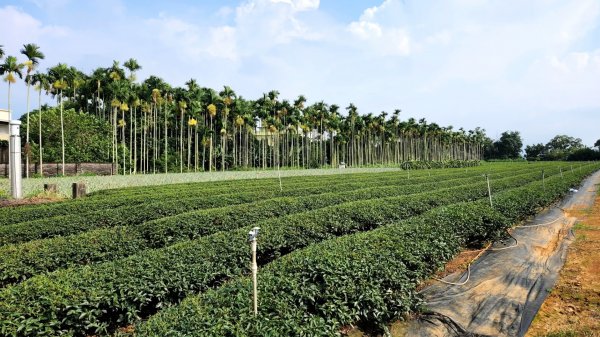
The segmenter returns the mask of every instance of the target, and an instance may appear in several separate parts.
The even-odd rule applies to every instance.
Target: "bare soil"
[[[600,195],[591,209],[578,209],[570,211],[571,215],[579,219],[574,228],[576,238],[574,243],[570,246],[566,262],[556,285],[540,309],[525,337],[564,337],[571,336],[600,337]]]
[[[58,194],[52,193],[45,193],[43,192],[38,195],[18,200],[14,199],[0,199],[0,207],[16,207],[20,206],[37,204],[41,204],[60,201],[65,199]]]

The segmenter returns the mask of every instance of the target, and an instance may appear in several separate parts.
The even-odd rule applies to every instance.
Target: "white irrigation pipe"
[[[552,224],[559,220],[564,218],[564,215],[562,215],[557,218],[549,222],[544,223],[540,224],[532,225],[526,225],[516,226],[516,228],[527,228],[544,226]]]
[[[445,281],[441,279],[433,277],[433,279],[439,282],[450,285],[461,286],[466,284],[470,279],[470,268],[471,264],[477,260],[485,251],[498,251],[505,250],[517,247],[519,245],[519,241],[507,231],[508,235],[515,240],[515,244],[511,246],[498,248],[490,248],[492,244],[490,243],[486,248],[482,249],[480,253],[467,265],[467,277],[465,281],[458,283]],[[514,228],[527,228],[544,226],[552,224],[559,220],[564,218],[564,214],[549,222],[533,225],[527,225],[517,226]]]
[[[447,281],[441,280],[443,279],[433,278],[433,279],[437,281],[445,284],[452,285],[460,286],[464,285],[469,281],[470,277],[470,267],[471,263],[469,263],[467,267],[467,276],[466,280],[460,283],[449,282]]]
[[[477,260],[484,252],[488,251],[498,251],[505,250],[517,247],[519,245],[519,241],[509,233],[507,228],[508,235],[515,240],[515,244],[511,246],[498,248],[490,248],[492,244],[491,242],[486,248],[482,249],[480,253],[467,265],[467,277],[465,281],[458,283],[446,281],[438,278],[432,277],[432,279],[437,281],[448,285],[461,286],[466,284],[470,279],[470,268],[471,264]],[[552,224],[556,222],[561,219],[565,218],[566,211],[559,207],[563,214],[557,218],[551,221],[539,224],[533,225],[525,225],[517,226],[514,228],[528,228],[544,226]],[[542,175],[544,179],[544,172],[542,169]],[[489,191],[489,179],[488,181],[488,193]],[[491,202],[491,194],[490,196],[490,204]],[[485,175],[487,180],[487,173],[486,175]],[[561,172],[562,175],[562,169]]]
[[[488,250],[493,251],[499,251],[508,249],[517,247],[519,245],[519,241],[513,236],[509,233],[507,228],[507,230],[507,234],[515,241],[515,244],[511,246],[504,247],[498,248],[491,248]]]
[[[491,245],[491,243],[485,248],[480,250],[480,252],[476,257],[471,260],[467,266],[467,276],[466,280],[460,283],[451,282],[447,281],[437,278],[434,277],[433,279],[442,283],[450,285],[454,285],[461,286],[466,284],[470,279],[470,265],[478,259]]]

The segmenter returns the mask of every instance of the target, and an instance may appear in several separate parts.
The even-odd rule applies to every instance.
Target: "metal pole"
[[[488,193],[490,203],[490,207],[493,207],[491,192],[489,177],[489,175],[487,174],[485,174],[486,180],[487,181]]]
[[[258,299],[257,290],[257,266],[256,257],[257,243],[256,239],[254,239],[251,244],[252,256],[252,268],[253,290],[253,305],[254,315],[257,316],[258,312],[258,306],[257,297]]]
[[[252,257],[251,266],[253,286],[253,312],[256,317],[258,313],[258,302],[257,279],[257,270],[258,270],[256,258],[257,246],[257,237],[260,227],[253,227],[248,234],[248,240],[251,244],[251,249]]]
[[[9,146],[10,150],[9,157],[9,175],[11,182],[11,194],[14,199],[22,199],[22,178],[21,155],[21,149],[20,128],[21,122],[17,120],[12,120],[9,122],[10,136],[10,142]]]
[[[280,189],[280,192],[282,192],[282,184],[280,171],[279,162],[277,167],[278,175]]]
[[[545,192],[545,173],[543,169],[542,170],[542,174],[543,188]]]
[[[560,167],[559,170],[560,170],[561,178],[561,179],[565,178],[563,176],[562,167]]]

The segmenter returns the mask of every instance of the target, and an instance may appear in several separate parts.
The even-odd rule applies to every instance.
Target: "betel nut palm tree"
[[[30,118],[29,114],[30,110],[29,107],[30,89],[32,81],[32,72],[39,63],[39,59],[40,60],[45,58],[44,54],[39,50],[39,46],[35,44],[30,43],[23,46],[20,52],[28,58],[24,63],[27,69],[26,81],[27,87],[27,101],[26,105],[27,107],[26,112],[27,116],[26,123],[26,141],[25,145],[26,159],[26,178],[29,178],[29,170],[30,148],[29,136],[30,134],[29,124]]]

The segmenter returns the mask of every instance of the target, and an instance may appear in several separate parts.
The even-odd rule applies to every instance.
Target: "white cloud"
[[[510,91],[525,104],[534,105],[548,109],[561,109],[566,110],[576,108],[596,108],[600,110],[600,95],[597,95],[597,91],[600,86],[600,48],[590,52],[571,52],[561,56],[554,55],[535,62],[527,70],[520,82]]]
[[[380,38],[383,34],[382,27],[378,24],[373,22],[363,21],[359,21],[357,22],[352,22],[349,26],[349,31],[362,39]]]
[[[222,57],[231,60],[236,60],[238,57],[238,53],[236,47],[236,32],[235,28],[228,26],[221,26],[223,27],[210,28],[210,42],[207,48],[208,53],[214,57]]]
[[[44,25],[37,19],[17,8],[12,6],[7,6],[0,9],[0,31],[8,33],[3,35],[2,42],[6,49],[14,53],[25,43],[31,42],[39,44],[47,39],[65,38],[69,35],[70,30],[64,27],[52,25]]]
[[[382,55],[397,55],[406,56],[411,53],[411,39],[407,30],[396,22],[392,23],[388,19],[390,12],[395,13],[398,9],[393,0],[386,0],[381,5],[365,9],[360,17],[358,21],[351,22],[346,29],[353,35],[359,39],[355,46],[366,48]]]
[[[313,10],[318,9],[320,4],[320,0],[271,0],[272,3],[285,3],[291,5],[294,10],[298,11],[302,11]]]
[[[354,14],[354,19],[342,20],[314,0],[241,0],[235,5],[214,9],[214,13],[205,12],[201,19],[175,12],[160,15],[141,11],[124,1],[124,15],[109,16],[114,12],[105,8],[102,17],[111,16],[111,25],[98,29],[84,20],[56,20],[57,11],[46,15],[48,21],[31,16],[27,11],[11,7],[0,8],[0,30],[11,32],[1,41],[8,53],[13,54],[26,42],[39,42],[49,58],[43,68],[60,61],[88,70],[96,66],[108,66],[113,59],[137,58],[143,68],[138,77],[156,75],[175,85],[180,85],[193,76],[203,85],[218,88],[225,84],[230,85],[241,95],[252,99],[271,89],[278,89],[284,99],[306,94],[309,100],[322,100],[344,106],[353,101],[363,113],[402,108],[404,117],[425,117],[431,121],[469,128],[482,125],[493,137],[508,129],[520,129],[527,141],[546,141],[558,132],[586,138],[573,123],[560,123],[566,112],[583,114],[592,111],[600,111],[600,99],[596,89],[600,87],[600,41],[597,37],[600,18],[600,3],[596,0],[532,0],[527,2],[476,0],[421,1],[381,0],[380,4]],[[79,11],[97,6],[97,1],[65,5],[66,12],[75,5]],[[599,116],[586,115],[586,124],[600,124]],[[69,0],[45,0],[58,6]],[[65,27],[48,25],[47,22],[64,22]],[[538,123],[544,122],[540,132]]]
[[[63,8],[72,0],[28,0],[33,3],[38,7],[44,10],[53,10]]]

